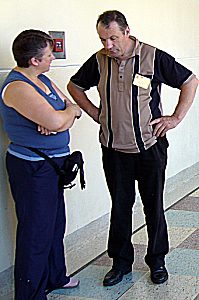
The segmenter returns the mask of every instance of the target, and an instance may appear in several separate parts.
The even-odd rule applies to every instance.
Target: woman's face
[[[37,59],[38,63],[38,67],[41,69],[41,73],[49,71],[51,63],[55,58],[52,52],[52,49],[49,43],[48,43],[47,47],[43,49],[43,56],[39,59]]]

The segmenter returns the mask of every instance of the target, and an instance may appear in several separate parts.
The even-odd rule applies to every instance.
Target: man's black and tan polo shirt
[[[144,43],[142,43],[133,37],[130,37],[136,45],[131,56],[127,59],[118,64],[116,59],[107,56],[106,51],[103,49],[91,56],[71,79],[73,83],[83,90],[87,90],[94,86],[97,86],[101,101],[100,106],[100,122],[101,126],[100,135],[100,141],[104,146],[128,153],[137,153],[152,146],[157,141],[153,134],[152,126],[149,125],[150,121],[162,115],[161,94],[161,84],[163,83],[174,88],[180,88],[183,83],[187,82],[194,76],[191,71],[180,64],[170,55],[156,48]]]

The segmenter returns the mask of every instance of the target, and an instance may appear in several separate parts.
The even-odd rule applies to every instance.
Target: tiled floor
[[[112,287],[102,287],[102,281],[104,276],[111,266],[111,261],[106,254],[105,254],[93,261],[75,275],[80,281],[80,286],[74,289],[67,290],[61,289],[54,291],[47,296],[49,300],[55,299],[60,300],[95,300],[99,299],[108,300],[114,300],[118,299],[123,300],[157,300],[161,299],[166,300],[199,300],[199,189],[197,191],[186,197],[181,200],[166,212],[166,217],[169,231],[170,251],[166,259],[166,264],[169,274],[169,281],[161,285],[155,285],[150,281],[148,268],[143,259],[146,251],[147,237],[145,227],[133,235],[133,241],[136,255],[132,273],[125,276],[122,282]],[[12,300],[11,294],[5,297],[1,300]]]
[[[78,288],[69,290],[57,290],[48,295],[48,299],[57,299],[62,300],[66,299],[75,300],[101,299],[106,300],[117,300],[115,299],[126,300],[136,299],[143,300],[157,300],[161,299],[168,300],[199,300],[199,191],[197,191],[181,200],[166,212],[166,217],[169,231],[170,251],[166,259],[166,263],[169,273],[169,281],[161,285],[155,285],[151,283],[149,276],[149,271],[143,259],[146,251],[147,237],[145,227],[133,235],[133,241],[135,248],[136,256],[132,274],[126,275],[124,280],[120,283],[112,287],[107,288],[102,286],[102,281],[104,276],[111,266],[111,261],[105,254],[90,264],[83,270],[76,274],[76,277],[80,279],[81,284]]]

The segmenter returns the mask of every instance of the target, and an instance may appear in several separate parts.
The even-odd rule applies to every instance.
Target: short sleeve
[[[167,53],[158,49],[156,51],[154,66],[154,80],[160,83],[163,83],[174,88],[180,88],[183,83],[192,75],[192,72],[188,69],[176,61],[174,57],[173,57]]]
[[[71,81],[76,85],[80,87],[85,90],[87,90],[94,86],[97,86],[99,82],[100,76],[97,59],[96,57],[96,53],[95,53],[83,64],[77,72],[78,73],[74,74],[71,78]]]

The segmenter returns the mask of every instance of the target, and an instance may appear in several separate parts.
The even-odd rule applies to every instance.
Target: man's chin
[[[112,58],[117,58],[118,56],[119,55],[115,52],[110,52],[109,50],[109,56],[114,57]]]

